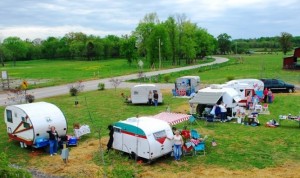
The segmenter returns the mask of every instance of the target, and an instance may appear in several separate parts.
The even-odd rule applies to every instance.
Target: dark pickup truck
[[[270,90],[273,92],[287,92],[291,93],[295,91],[295,86],[291,84],[285,83],[284,81],[277,79],[260,79],[264,84],[264,88],[272,89]]]

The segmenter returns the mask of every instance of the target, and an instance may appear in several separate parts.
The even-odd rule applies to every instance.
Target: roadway
[[[28,89],[27,93],[34,95],[35,99],[40,99],[55,96],[67,94],[69,93],[69,88],[71,84],[65,84],[57,86],[41,88],[29,90]],[[208,63],[196,65],[177,68],[162,70],[147,72],[143,73],[147,77],[156,76],[160,74],[164,74],[194,69],[197,68],[216,64],[223,63],[229,60],[229,59],[221,57],[214,57],[215,61]],[[84,85],[83,91],[82,92],[86,91],[90,91],[97,90],[98,88],[98,84],[100,83],[104,83],[105,85],[105,89],[109,89],[114,88],[114,87],[111,82],[110,83],[111,78],[106,78],[102,79],[94,80],[82,82],[82,85]],[[137,84],[135,83],[126,82],[126,81],[134,79],[138,79],[138,74],[129,74],[131,75],[127,75],[115,77],[115,79],[118,79],[122,81],[120,85],[116,88],[130,88],[135,85]],[[9,95],[9,92],[5,93],[0,94],[0,105],[2,106],[7,105],[10,103],[8,99]],[[156,84],[159,85],[161,89],[172,89],[174,86],[174,84]]]

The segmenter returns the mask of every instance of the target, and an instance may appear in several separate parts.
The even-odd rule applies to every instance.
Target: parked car
[[[267,88],[272,90],[270,91],[277,92],[287,92],[291,93],[295,91],[295,86],[293,84],[285,83],[284,81],[277,79],[260,79],[264,84],[264,88]]]

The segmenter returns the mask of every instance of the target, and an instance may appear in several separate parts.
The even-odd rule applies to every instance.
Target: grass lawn
[[[107,78],[117,76],[125,75],[134,73],[138,73],[140,69],[136,61],[129,65],[125,59],[109,59],[111,60],[91,61],[86,61],[54,60],[42,60],[22,61],[18,61],[16,66],[12,66],[12,63],[7,63],[4,67],[0,67],[1,71],[7,71],[10,78],[14,79],[18,79],[31,81],[35,81],[35,84],[30,83],[29,88],[44,87],[76,82],[80,80],[84,81],[103,78]],[[180,66],[172,66],[170,61],[165,61],[162,65],[162,69],[177,67]],[[146,60],[144,62],[143,71],[150,71],[150,67]],[[198,60],[198,64],[204,63],[211,62],[213,59],[208,59],[204,60]],[[183,61],[181,67],[186,66]]]
[[[300,84],[300,71],[290,70],[282,70],[283,56],[275,54],[262,54],[260,55],[256,54],[251,55],[243,55],[238,57],[234,56],[223,56],[230,59],[230,61],[225,63],[202,67],[197,69],[168,74],[162,75],[160,82],[164,83],[164,76],[168,75],[170,77],[169,81],[174,83],[178,77],[192,75],[200,76],[201,82],[203,84],[212,84],[223,83],[233,78],[235,79],[250,78],[260,79],[261,78],[278,78],[282,79],[287,82],[295,84]],[[242,58],[242,61],[237,59]]]
[[[186,163],[178,169],[174,163],[171,157],[157,160],[157,162],[151,166],[151,170],[161,172],[192,171],[192,167],[201,165],[205,167],[214,166],[235,170],[248,170],[254,168],[260,168],[275,167],[288,161],[297,162],[300,158],[300,141],[298,137],[300,129],[295,121],[283,121],[280,127],[276,128],[269,128],[262,126],[256,127],[246,126],[232,122],[228,123],[218,123],[206,126],[205,122],[200,120],[198,125],[189,125],[185,122],[176,126],[181,130],[186,124],[189,129],[197,129],[203,136],[208,134],[207,149],[207,156],[185,157],[183,159]],[[123,103],[123,100],[120,95],[121,92],[129,92],[125,90],[118,89],[117,91],[112,90],[96,91],[81,93],[78,97],[79,105],[74,107],[74,98],[67,95],[44,99],[43,101],[51,102],[58,106],[64,113],[68,120],[68,132],[72,134],[73,123],[89,124],[92,129],[92,134],[84,136],[80,144],[89,140],[98,138],[98,132],[99,128],[103,137],[107,137],[108,133],[107,126],[112,123],[121,120],[137,115],[153,115],[165,110],[167,103],[170,104],[172,111],[185,112],[188,107],[187,99],[173,98],[170,93],[164,92],[164,104],[157,107],[151,107],[143,105],[134,106]],[[294,115],[298,114],[299,110],[298,106],[293,104],[300,100],[299,92],[292,94],[276,94],[274,103],[270,104],[269,108],[271,115],[260,115],[259,118],[262,125],[271,119],[277,119],[278,115],[290,113]],[[93,160],[95,164],[103,168],[108,166],[111,170],[111,173],[115,171],[131,172],[142,171],[149,168],[143,166],[135,167],[134,160],[130,160],[125,156],[113,152],[109,155],[105,155],[105,167],[100,158],[99,150],[94,150],[95,154]],[[32,158],[30,149],[22,149],[17,142],[8,142],[8,138],[6,132],[0,132],[0,149],[4,151],[9,157],[11,162],[26,165],[28,160],[37,158]],[[212,147],[210,143],[213,138],[218,142],[217,147]],[[42,167],[48,162],[40,163],[33,166]],[[1,129],[6,130],[4,122],[1,123]],[[167,164],[167,167],[161,167],[161,164]]]
[[[140,174],[147,170],[154,172],[175,174],[181,172],[192,172],[194,167],[198,166],[205,167],[220,167],[232,170],[249,170],[255,168],[261,169],[271,167],[276,167],[286,162],[298,162],[300,158],[299,124],[294,121],[283,121],[280,127],[276,128],[268,128],[263,126],[269,119],[278,119],[278,116],[287,114],[298,115],[300,111],[299,108],[300,94],[296,92],[291,94],[275,94],[275,101],[269,105],[270,115],[260,115],[259,119],[262,125],[258,127],[246,126],[232,122],[226,123],[218,123],[206,126],[203,120],[199,120],[197,125],[187,125],[187,121],[176,126],[181,129],[186,125],[191,129],[197,129],[203,136],[208,134],[207,147],[207,156],[183,157],[180,167],[169,157],[160,159],[155,163],[150,166],[134,164],[134,160],[128,160],[126,156],[113,152],[104,156],[104,164],[98,149],[95,149],[92,164],[98,165],[100,170],[108,172],[110,176],[114,177],[114,174],[122,172],[125,175]],[[138,115],[153,115],[166,110],[166,105],[170,105],[171,111],[180,112],[187,112],[189,108],[187,99],[173,98],[169,90],[164,91],[164,104],[157,107],[152,107],[141,105],[129,105],[124,103],[120,93],[129,93],[129,89],[119,89],[115,90],[92,91],[79,94],[77,98],[79,102],[79,106],[74,106],[75,97],[67,95],[60,96],[43,99],[43,101],[50,102],[58,106],[64,113],[68,121],[68,133],[72,133],[73,123],[87,124],[91,126],[92,133],[83,137],[80,144],[99,138],[97,131],[101,130],[101,136],[106,139],[108,135],[107,126],[114,122]],[[266,56],[252,55],[254,56],[245,56],[244,64],[227,65],[205,70],[201,69],[191,71],[188,75],[200,75],[203,83],[213,83],[226,81],[226,76],[234,76],[235,78],[250,77],[259,78],[262,72],[264,77],[273,77],[278,75],[288,81],[299,83],[299,72],[291,71],[282,71],[279,65],[281,58],[274,55]],[[28,160],[37,159],[37,157],[31,157],[31,149],[22,149],[17,142],[9,141],[7,136],[5,124],[1,121],[0,128],[4,131],[0,133],[0,150],[3,150],[8,156],[11,162],[26,166],[45,167],[49,166],[49,162],[39,162],[34,165],[28,165]],[[212,147],[210,143],[214,137],[218,144],[216,147]],[[269,64],[263,70],[260,66],[262,60]],[[82,168],[77,169],[84,169],[86,160],[82,160]],[[49,157],[47,153],[39,158]],[[0,107],[3,112],[5,107]],[[80,175],[84,175],[84,171]]]

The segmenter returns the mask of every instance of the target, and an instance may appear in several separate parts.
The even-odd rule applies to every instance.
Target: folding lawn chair
[[[198,124],[198,123],[196,119],[192,114],[189,118],[189,124]]]
[[[213,124],[214,122],[214,117],[216,116],[212,115],[208,115],[205,117],[206,121],[206,126],[209,124]]]
[[[207,138],[203,138],[205,139],[203,140],[201,142],[194,146],[194,155],[197,155],[197,153],[203,152],[203,155],[205,155],[205,140]],[[195,130],[191,130],[191,138],[195,139],[199,139],[201,135]]]

